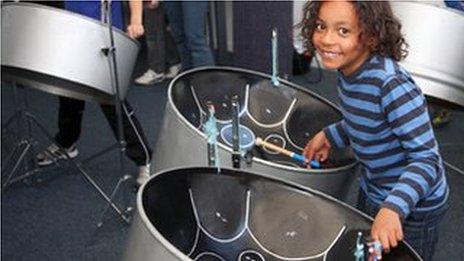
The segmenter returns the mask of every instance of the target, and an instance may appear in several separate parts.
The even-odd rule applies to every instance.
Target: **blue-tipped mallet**
[[[290,157],[306,165],[309,163],[310,168],[321,168],[321,166],[319,162],[314,160],[309,161],[307,158],[302,155],[285,149],[277,146],[271,143],[265,141],[258,137],[255,142],[256,146],[261,146],[267,148],[271,150]]]

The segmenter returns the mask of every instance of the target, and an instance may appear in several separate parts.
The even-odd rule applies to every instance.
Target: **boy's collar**
[[[378,60],[378,56],[374,54],[371,54],[357,70],[350,74],[351,75],[346,76],[339,70],[337,70],[338,73],[340,77],[344,80],[348,82],[354,82],[358,77],[369,65],[370,64],[377,61]]]

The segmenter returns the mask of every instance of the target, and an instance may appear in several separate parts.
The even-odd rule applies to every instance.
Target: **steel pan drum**
[[[218,125],[219,166],[232,166],[230,133],[231,119],[230,98],[238,94],[240,105],[240,126],[243,150],[250,148],[250,137],[258,137],[291,151],[301,152],[308,140],[324,127],[340,119],[342,114],[331,103],[299,86],[282,80],[279,87],[274,87],[270,81],[270,76],[252,71],[226,67],[206,67],[185,72],[174,79],[169,86],[167,103],[162,127],[155,148],[152,165],[155,171],[182,166],[207,166],[207,140],[202,128],[207,118],[207,102],[212,102],[215,106]],[[356,163],[351,150],[335,150],[321,169],[306,169],[290,158],[262,148],[251,146],[250,152],[253,156],[251,167],[242,162],[242,167],[267,176],[277,176],[310,187],[316,188],[339,198],[343,197],[352,180]]]
[[[295,260],[354,260],[357,233],[361,231],[368,236],[372,220],[352,207],[314,190],[306,189],[299,185],[238,170],[224,169],[218,174],[216,168],[184,168],[158,173],[147,182],[139,191],[137,197],[137,212],[131,228],[123,259],[127,261],[158,260],[218,260],[260,261]],[[399,247],[384,256],[382,260],[420,260],[416,253],[405,243],[400,243]]]
[[[46,6],[27,3],[9,3],[1,6],[1,53],[2,76],[16,82],[54,94],[80,99],[93,100],[101,102],[111,102],[116,92],[113,88],[111,78],[111,69],[109,61],[101,50],[110,46],[109,30],[107,26],[91,18],[74,13]],[[113,28],[117,67],[120,91],[120,98],[124,98],[129,87],[140,44],[125,35],[123,31]]]
[[[464,13],[450,8],[443,8],[429,4],[416,2],[398,1],[392,1],[391,3],[394,13],[398,17],[402,24],[402,31],[409,46],[409,55],[401,64],[411,72],[414,79],[425,94],[464,106],[464,54],[463,50],[464,44]]]

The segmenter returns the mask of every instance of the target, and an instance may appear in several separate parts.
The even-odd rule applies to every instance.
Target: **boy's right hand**
[[[309,160],[314,160],[318,161],[323,162],[327,160],[331,147],[330,143],[325,134],[323,131],[321,131],[315,135],[306,145],[303,151],[303,155]]]

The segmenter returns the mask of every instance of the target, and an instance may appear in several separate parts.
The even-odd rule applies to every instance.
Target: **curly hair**
[[[359,19],[361,30],[360,40],[364,42],[370,49],[371,53],[380,55],[386,57],[390,57],[398,61],[406,57],[408,53],[407,49],[408,45],[401,33],[401,24],[398,19],[394,16],[389,2],[385,1],[371,1],[367,2],[361,1],[350,1],[353,5]],[[308,1],[305,5],[303,19],[297,26],[301,28],[301,34],[304,40],[305,49],[313,54],[315,50],[311,40],[315,29],[319,10],[323,2],[319,1]],[[371,42],[369,39],[375,39]]]

